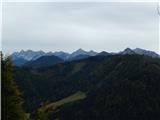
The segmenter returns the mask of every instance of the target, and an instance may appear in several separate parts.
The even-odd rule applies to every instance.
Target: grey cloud
[[[126,47],[133,47],[131,48],[139,47],[156,51],[158,51],[158,16],[156,12],[156,3],[6,3],[3,7],[3,30],[2,43],[4,51],[13,51],[23,49],[27,49],[52,51],[63,50],[70,52],[76,49],[81,48],[88,50],[92,49],[98,51],[104,50],[109,51],[116,51],[121,50]]]

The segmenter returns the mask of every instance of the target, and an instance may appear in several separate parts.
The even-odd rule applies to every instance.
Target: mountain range
[[[119,54],[122,55],[130,54],[135,54],[149,56],[155,58],[159,58],[160,56],[156,53],[155,52],[142,49],[138,48],[134,49],[126,48],[126,49],[117,53],[110,53],[105,51],[99,52],[99,53],[92,50],[90,51],[86,51],[82,49],[79,49],[70,54],[71,53],[69,53],[62,51],[54,52],[50,52],[36,51],[28,50],[26,51],[22,50],[19,52],[15,52],[12,54],[11,55],[14,65],[19,66],[26,66],[31,64],[33,63],[31,62],[36,63],[38,59],[38,62],[37,64],[41,62],[39,61],[43,59],[43,63],[45,62],[45,56],[48,63],[49,62],[48,58],[52,58],[50,62],[52,65],[60,62],[67,61],[77,60],[86,58],[98,55],[102,56],[115,55]],[[56,61],[53,60],[53,56],[54,57],[58,57],[60,61],[59,62],[56,58]],[[39,58],[43,57],[40,60]],[[48,57],[48,56],[52,56],[52,57]]]

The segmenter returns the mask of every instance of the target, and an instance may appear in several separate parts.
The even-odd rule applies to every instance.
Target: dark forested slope
[[[46,67],[57,64],[58,63],[64,62],[62,61],[64,60],[58,57],[53,55],[48,55],[50,56],[43,56],[35,60],[31,60],[31,61],[25,63],[23,66],[27,67],[38,68],[42,67]]]
[[[60,107],[58,112],[52,114],[51,118],[59,118],[63,120],[72,120],[91,119],[102,120],[106,119],[113,120],[136,120],[152,120],[160,118],[160,59],[155,59],[148,57],[137,55],[116,55],[114,56],[96,56],[81,60],[62,63],[52,66],[45,68],[31,69],[33,68],[21,68],[15,67],[14,72],[15,79],[23,94],[25,101],[25,107],[27,111],[34,111],[41,103],[46,101],[53,102],[66,97],[78,91],[81,91],[86,94],[86,98],[83,100],[67,104]]]

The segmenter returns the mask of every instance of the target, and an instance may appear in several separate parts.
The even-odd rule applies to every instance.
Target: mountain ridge
[[[35,68],[44,67],[51,66],[55,64],[64,62],[63,59],[62,59],[58,57],[53,55],[48,55],[50,56],[42,56],[39,58],[35,60],[30,61],[24,64],[23,66],[26,67],[30,67]]]
[[[30,61],[35,60],[43,56],[49,56],[54,55],[65,61],[69,61],[73,60],[84,59],[88,57],[99,55],[102,56],[114,55],[119,54],[123,55],[128,54],[133,55],[131,54],[136,54],[148,56],[155,58],[159,58],[160,56],[160,55],[155,52],[143,49],[137,48],[133,49],[127,48],[122,51],[115,53],[110,52],[112,53],[110,53],[105,51],[99,52],[99,53],[92,50],[88,51],[86,51],[80,48],[80,49],[77,50],[71,53],[69,53],[62,51],[50,52],[36,51],[28,50],[26,51],[22,50],[19,52],[14,52],[11,56],[13,60],[13,62],[17,60],[18,62],[18,59],[23,59],[27,61]],[[23,65],[24,62],[21,62],[21,61],[17,64],[18,66],[18,64]],[[15,64],[16,65],[16,61]]]

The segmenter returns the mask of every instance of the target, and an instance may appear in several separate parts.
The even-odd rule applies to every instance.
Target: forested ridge
[[[160,118],[160,79],[160,62],[159,58],[154,58],[138,55],[112,55],[108,56],[100,56],[90,57],[86,59],[73,61],[69,62],[61,63],[51,66],[43,68],[36,68],[14,67],[14,77],[16,82],[23,94],[23,97],[25,100],[24,106],[26,111],[34,114],[37,109],[47,101],[47,105],[63,99],[79,91],[80,91],[86,94],[86,98],[82,100],[69,103],[63,105],[58,108],[57,112],[53,111],[49,116],[51,120],[57,119],[64,120],[74,120],[89,119],[102,120],[106,119],[113,120],[130,120],[134,119],[139,120],[155,120]]]
[[[2,120],[57,120],[55,119],[64,120],[91,120],[107,120],[105,119],[114,120],[159,120],[160,118],[160,58],[154,58],[138,55],[121,55],[99,56],[91,57],[84,59],[61,63],[52,66],[36,68],[28,67],[17,67],[13,66],[10,57],[2,57],[1,53],[1,66],[2,70],[1,74],[2,82]]]

